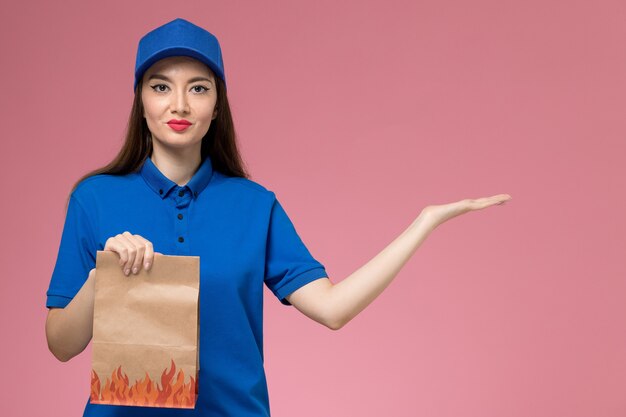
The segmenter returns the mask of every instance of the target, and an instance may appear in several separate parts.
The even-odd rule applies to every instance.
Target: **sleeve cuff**
[[[288,306],[293,305],[284,298],[288,295],[294,292],[298,289],[311,282],[315,280],[323,278],[328,278],[327,273],[324,267],[316,267],[316,268],[306,271],[297,276],[293,279],[287,284],[276,291],[275,294],[279,299],[282,304]]]
[[[47,296],[46,307],[49,308],[53,307],[58,308],[64,308],[69,304],[72,299],[68,297],[56,295],[49,295]]]

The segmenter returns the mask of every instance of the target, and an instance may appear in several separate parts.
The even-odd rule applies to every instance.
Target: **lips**
[[[191,124],[189,121],[183,119],[181,120],[172,119],[166,123],[173,129],[177,131],[182,131],[188,128]]]
[[[166,123],[170,124],[174,124],[187,125],[191,125],[191,122],[188,121],[184,119],[179,120],[175,119],[172,119]]]

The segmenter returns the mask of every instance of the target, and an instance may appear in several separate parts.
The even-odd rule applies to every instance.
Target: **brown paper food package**
[[[117,253],[110,251],[98,251],[96,261],[95,293],[92,348],[91,403],[100,404],[177,408],[195,408],[198,390],[198,321],[200,260],[198,256],[179,256],[155,254],[152,268],[147,272],[143,267],[138,274],[124,275]]]

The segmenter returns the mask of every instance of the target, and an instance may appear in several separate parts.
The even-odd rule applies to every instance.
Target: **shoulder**
[[[273,201],[276,197],[274,192],[263,185],[253,180],[247,178],[241,177],[228,176],[216,170],[213,174],[214,178],[212,180],[213,186],[222,188],[229,191],[247,194],[254,197],[271,200]]]
[[[121,186],[128,186],[132,181],[136,181],[136,172],[124,175],[102,174],[97,174],[84,179],[79,182],[71,194],[70,198],[77,200],[84,205],[88,202],[97,200],[118,194]]]

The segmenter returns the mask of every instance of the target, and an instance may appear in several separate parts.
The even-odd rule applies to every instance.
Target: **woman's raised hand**
[[[494,205],[502,204],[510,200],[512,197],[507,194],[499,194],[494,196],[475,199],[465,199],[452,203],[440,205],[430,205],[424,208],[420,214],[433,228],[457,216],[473,210],[479,210]]]
[[[132,270],[133,274],[138,274],[142,266],[149,271],[153,263],[155,253],[151,242],[139,235],[134,235],[127,231],[122,233],[108,239],[105,244],[104,250],[109,250],[117,253],[120,257],[120,264],[126,276],[128,276]]]

